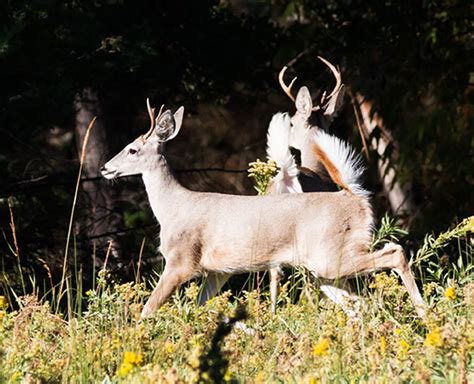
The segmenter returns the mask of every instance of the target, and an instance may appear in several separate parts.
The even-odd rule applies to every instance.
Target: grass
[[[393,274],[377,273],[364,288],[364,309],[359,311],[358,320],[350,319],[335,305],[325,299],[317,300],[317,288],[312,298],[294,293],[297,286],[301,292],[310,283],[298,270],[288,279],[281,292],[276,315],[271,315],[269,297],[265,288],[259,296],[255,290],[234,298],[229,290],[210,300],[203,308],[196,305],[199,288],[195,281],[179,292],[149,320],[138,323],[141,306],[149,293],[144,282],[116,283],[108,272],[103,270],[98,273],[95,288],[82,294],[79,286],[72,290],[72,277],[65,279],[64,290],[67,309],[60,314],[56,304],[32,294],[15,297],[14,293],[0,299],[0,382],[68,382],[79,383],[100,382],[107,383],[204,382],[378,382],[401,381],[466,383],[474,379],[474,326],[472,320],[474,297],[474,283],[471,265],[473,258],[472,245],[466,235],[472,220],[424,243],[417,257],[433,252],[430,258],[413,264],[418,265],[429,260],[430,268],[443,247],[452,243],[464,263],[459,269],[457,260],[450,268],[439,266],[434,274],[425,273],[423,284],[425,298],[430,305],[429,319],[426,324],[416,317],[406,291]],[[235,313],[247,327],[232,327],[222,316],[232,319]],[[387,229],[392,224],[386,218],[380,231],[387,231],[386,238],[393,238],[398,232]],[[15,302],[19,309],[11,311],[11,302]],[[376,235],[375,240],[383,242],[383,238]]]

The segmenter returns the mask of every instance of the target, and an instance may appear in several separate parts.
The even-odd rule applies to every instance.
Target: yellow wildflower
[[[386,340],[385,336],[381,336],[380,339],[380,351],[382,356],[385,356],[386,350]]]
[[[324,356],[328,354],[328,350],[330,345],[330,340],[327,338],[323,338],[316,344],[313,350],[313,354],[316,356]]]
[[[402,338],[399,342],[399,352],[398,354],[400,358],[402,358],[406,357],[407,354],[410,349],[410,345],[403,339]]]
[[[143,359],[142,355],[134,353],[135,352],[126,351],[124,355],[124,361],[125,363],[129,363],[133,365],[139,365],[142,363]]]
[[[453,301],[457,298],[455,289],[452,285],[445,290],[444,296],[449,300]]]
[[[256,184],[254,188],[256,189],[259,195],[265,195],[270,181],[277,171],[277,166],[275,162],[271,158],[266,162],[261,161],[258,159],[254,162],[249,163],[248,173],[248,177],[253,178]]]
[[[254,380],[255,384],[261,384],[265,383],[265,373],[263,371],[259,371],[257,375],[256,375]]]
[[[394,331],[394,333],[398,336],[400,336],[402,332],[402,330],[398,328],[397,327]]]
[[[309,384],[319,384],[322,382],[314,377],[311,377],[309,380]]]
[[[168,354],[169,354],[173,353],[174,349],[174,346],[172,342],[168,341],[165,344],[165,348]]]
[[[233,375],[231,371],[229,370],[228,369],[225,373],[224,377],[223,378],[225,383],[232,382],[233,380]]]
[[[443,344],[443,338],[442,336],[439,328],[435,328],[430,332],[426,335],[425,342],[424,341],[425,346],[436,347],[441,347]]]
[[[123,362],[121,364],[118,370],[118,374],[120,377],[124,377],[128,375],[133,369],[133,368],[142,364],[143,360],[143,358],[141,354],[133,353],[135,352],[126,351],[124,354]]]
[[[5,296],[0,296],[0,309],[6,309],[8,306],[7,300]]]
[[[132,364],[124,362],[123,361],[119,368],[118,373],[118,374],[120,377],[124,377],[128,375],[132,370],[134,366]]]

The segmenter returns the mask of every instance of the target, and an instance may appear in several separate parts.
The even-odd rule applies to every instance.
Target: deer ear
[[[169,140],[173,136],[175,132],[176,124],[175,120],[170,110],[165,110],[161,115],[156,118],[155,123],[155,133],[157,136],[159,141],[164,142]]]
[[[184,108],[182,105],[174,114],[173,116],[175,121],[175,129],[173,135],[167,139],[169,140],[173,139],[179,132],[181,128],[183,120],[184,114]]]
[[[159,141],[163,142],[168,141],[176,137],[179,132],[182,125],[183,118],[184,114],[184,107],[180,107],[173,115],[170,110],[167,110],[160,115],[156,120],[155,125],[155,133],[157,134]]]
[[[302,86],[299,90],[296,99],[295,104],[297,111],[305,116],[309,117],[311,114],[313,105],[311,95],[307,87],[306,86]]]

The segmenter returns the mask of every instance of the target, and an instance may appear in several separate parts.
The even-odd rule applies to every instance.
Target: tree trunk
[[[80,236],[87,238],[97,251],[94,258],[100,267],[103,263],[109,240],[113,242],[109,259],[116,267],[119,261],[119,246],[116,236],[104,236],[104,234],[116,232],[121,221],[120,217],[114,212],[116,197],[112,188],[106,184],[105,180],[96,180],[82,183],[82,188],[85,193],[85,198],[81,201],[88,213],[88,217],[85,227],[80,229]],[[89,138],[85,160],[83,166],[83,176],[88,178],[100,176],[100,167],[110,158],[109,140],[104,124],[104,119],[98,95],[94,90],[88,88],[76,97],[75,104],[76,113],[75,118],[75,129],[77,149],[80,157],[83,142],[87,127],[94,116],[98,116]]]
[[[384,192],[390,205],[391,210],[399,219],[405,225],[409,225],[415,212],[415,208],[410,191],[410,185],[401,185],[396,178],[396,173],[393,167],[390,166],[396,153],[397,146],[395,140],[386,128],[382,119],[377,113],[371,114],[373,103],[369,101],[359,94],[356,94],[355,97],[362,117],[363,125],[366,135],[369,139],[377,126],[381,130],[381,134],[379,138],[373,137],[369,145],[377,152],[378,156],[377,166],[379,175],[382,182]],[[393,145],[395,150],[389,158],[385,152],[389,144]]]

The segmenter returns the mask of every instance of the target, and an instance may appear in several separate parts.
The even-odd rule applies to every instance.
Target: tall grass
[[[31,283],[35,288],[30,294],[16,293],[0,299],[0,382],[100,382],[108,383],[131,382],[216,382],[215,378],[229,382],[368,382],[408,381],[429,382],[469,382],[474,378],[474,365],[472,353],[474,345],[474,328],[472,320],[474,289],[472,266],[474,253],[469,233],[473,231],[471,218],[457,227],[438,236],[445,246],[440,251],[439,242],[425,242],[413,259],[414,266],[426,261],[417,259],[416,255],[434,252],[430,260],[443,257],[446,247],[451,246],[463,260],[462,265],[456,260],[452,266],[439,265],[438,270],[423,276],[422,283],[425,297],[430,307],[427,325],[416,317],[406,291],[393,274],[379,273],[372,278],[357,319],[349,318],[334,304],[324,299],[310,299],[305,295],[294,295],[295,289],[303,290],[313,283],[298,269],[288,278],[279,297],[277,315],[271,314],[267,287],[262,285],[260,295],[255,291],[245,291],[236,298],[228,290],[201,307],[195,305],[199,290],[195,281],[179,292],[149,320],[138,323],[141,307],[149,293],[144,280],[137,277],[131,282],[119,285],[104,267],[97,274],[94,288],[86,292],[82,291],[80,270],[66,276],[63,284],[67,307],[63,312],[57,313],[57,303],[48,302],[49,295],[38,297],[39,288],[30,275]],[[239,305],[245,306],[247,312],[246,327],[235,327],[223,333],[223,317],[231,318]],[[390,220],[385,219],[380,230],[390,239],[396,230]],[[60,291],[57,284],[52,290]]]

